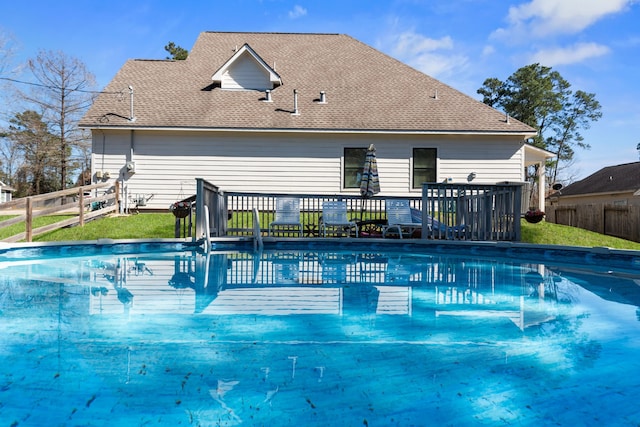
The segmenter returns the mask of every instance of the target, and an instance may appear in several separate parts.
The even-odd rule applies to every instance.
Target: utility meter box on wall
[[[131,161],[126,163],[126,170],[127,172],[132,174],[135,173],[136,170],[135,165],[136,167],[135,162]]]

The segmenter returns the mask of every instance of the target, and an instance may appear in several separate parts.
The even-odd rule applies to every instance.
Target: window
[[[344,159],[343,188],[359,188],[364,166],[366,156],[367,148],[344,148]]]
[[[436,182],[437,177],[436,168],[437,150],[434,148],[413,148],[413,183],[412,188],[421,188],[423,182]]]

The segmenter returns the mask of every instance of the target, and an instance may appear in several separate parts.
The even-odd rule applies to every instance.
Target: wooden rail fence
[[[33,237],[57,229],[76,224],[84,226],[85,221],[117,210],[119,203],[119,184],[117,181],[115,186],[105,183],[83,186],[40,195],[17,199],[0,204],[0,214],[7,215],[17,215],[11,218],[0,222],[0,229],[15,224],[25,222],[25,231],[3,239],[4,242],[32,241]],[[74,217],[36,228],[33,228],[33,220],[38,217],[65,214]],[[84,195],[103,190],[102,195],[88,197]]]

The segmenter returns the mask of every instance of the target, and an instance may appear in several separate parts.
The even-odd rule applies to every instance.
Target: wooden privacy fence
[[[599,233],[637,242],[640,242],[640,206],[622,206],[600,203],[595,204],[581,205],[555,205],[546,207],[546,221],[584,229]]]
[[[0,204],[0,214],[16,216],[0,222],[0,228],[23,222],[25,223],[25,231],[3,239],[2,242],[17,242],[23,240],[31,242],[33,237],[57,229],[76,224],[83,226],[85,221],[117,210],[119,201],[119,184],[117,181],[114,186],[104,183],[78,187],[40,195],[23,198]],[[33,229],[34,218],[52,215],[73,215],[70,218]],[[102,194],[91,196],[91,192],[102,192]]]

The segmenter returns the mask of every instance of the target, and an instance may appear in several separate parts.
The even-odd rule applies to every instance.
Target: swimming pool
[[[452,425],[638,425],[640,413],[640,254],[631,251],[577,250],[509,244],[486,244],[340,243],[334,242],[283,242],[266,245],[262,252],[220,241],[209,254],[187,244],[162,242],[24,246],[0,251],[0,421],[6,426],[101,425],[303,425],[307,426]]]

